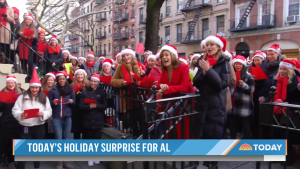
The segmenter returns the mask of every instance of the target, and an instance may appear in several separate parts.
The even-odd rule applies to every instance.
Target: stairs
[[[27,74],[13,73],[12,74],[12,70],[13,64],[0,64],[0,90],[2,90],[6,85],[5,80],[7,75],[8,76],[15,76],[17,80],[19,87],[20,87],[25,90],[27,90],[29,87],[29,83],[25,83],[25,79],[27,76]]]
[[[197,8],[197,9],[193,19],[190,24],[189,27],[188,33],[187,34],[185,38],[185,41],[189,41],[191,40],[191,36],[193,35],[197,21],[199,20],[200,14],[201,11],[203,7],[201,7]]]
[[[247,8],[244,13],[239,22],[237,26],[237,28],[239,28],[243,27],[244,24],[247,19],[247,18],[249,15],[252,9],[256,2],[256,0],[250,0],[249,4],[248,4]]]

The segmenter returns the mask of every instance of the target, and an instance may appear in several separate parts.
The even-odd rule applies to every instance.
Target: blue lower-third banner
[[[65,156],[74,155],[106,155],[104,156],[111,155],[143,155],[147,156],[152,155],[206,155],[280,155],[287,155],[286,140],[206,140],[200,139],[198,140],[14,140],[13,147],[14,156],[29,156],[33,155],[46,156],[67,155]]]

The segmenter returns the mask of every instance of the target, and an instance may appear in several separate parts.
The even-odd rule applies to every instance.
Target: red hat
[[[45,35],[46,34],[44,29],[40,28],[38,30],[39,35],[40,34],[44,34]]]
[[[120,52],[116,52],[115,57],[114,61],[115,60],[117,59],[117,57],[121,56],[121,53]]]
[[[67,78],[68,74],[66,70],[62,70],[64,71],[58,71],[56,75],[56,77],[61,76],[66,76]]]
[[[28,18],[31,19],[33,22],[34,18],[32,14],[27,14],[25,17],[26,20]]]
[[[96,81],[100,82],[100,75],[95,73],[95,74],[92,75],[91,79],[98,80]]]
[[[17,80],[15,76],[7,76],[6,78],[6,82],[10,80],[13,80],[16,84],[17,82]]]
[[[94,59],[95,55],[94,57],[94,52],[92,51],[90,51],[87,56],[93,57]]]
[[[58,42],[57,37],[56,35],[52,35],[51,39],[50,40],[54,39],[57,43]]]
[[[78,72],[82,72],[85,76],[87,75],[86,71],[83,69],[77,69],[74,73],[74,75],[75,77]]]
[[[103,62],[102,66],[107,65],[111,67],[113,64],[112,60],[110,59],[105,59]]]
[[[237,56],[233,57],[232,61],[233,65],[237,62],[238,62],[246,66],[247,62],[246,63],[246,58],[245,57],[240,55],[235,55]]]
[[[234,53],[232,51],[228,52],[233,56],[231,57],[234,57]]]
[[[32,75],[32,77],[30,81],[30,86],[39,86],[40,88],[41,84],[41,83],[38,76],[36,69],[36,66],[33,70]]]
[[[225,55],[231,58],[234,56],[229,52],[226,50],[224,53]]]
[[[162,51],[166,50],[170,52],[175,55],[176,58],[180,58],[179,57],[178,51],[176,47],[170,44],[166,45],[164,45],[161,49],[159,53],[159,58],[160,56]]]
[[[268,49],[268,51],[271,50],[276,52],[277,53],[281,52],[280,51],[280,44],[279,43],[275,43],[271,45]]]
[[[78,57],[78,62],[81,58],[82,59],[85,61],[87,60],[83,57]]]
[[[126,48],[128,49],[124,49],[121,51],[121,55],[128,54],[133,55],[131,56],[135,57],[135,52],[130,48]]]
[[[179,60],[187,65],[188,64],[185,57],[179,57]]]
[[[206,45],[208,42],[212,42],[218,45],[222,50],[224,53],[226,50],[227,44],[227,40],[224,38],[220,36],[217,35],[213,36],[208,36],[205,40],[204,38],[203,43],[200,44],[207,46]]]
[[[300,64],[297,60],[291,59],[286,59],[280,62],[280,66],[284,66],[288,68],[294,69],[294,67],[299,68],[300,68]]]
[[[99,57],[99,61],[101,59],[106,59],[105,56],[103,56],[103,55]]]
[[[50,72],[45,75],[46,76],[50,76],[54,78],[55,80],[56,76],[56,73],[54,72]]]
[[[251,59],[254,59],[256,57],[260,57],[261,59],[265,59],[265,56],[263,52],[259,51],[257,52],[255,52],[253,58]]]
[[[19,16],[19,9],[15,7],[12,7],[12,8],[15,14],[16,12]]]

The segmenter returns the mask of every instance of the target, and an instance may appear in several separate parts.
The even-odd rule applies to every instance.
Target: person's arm
[[[49,99],[46,97],[46,103],[45,108],[43,112],[43,116],[39,118],[42,120],[40,121],[45,121],[52,116],[52,110]]]
[[[53,62],[51,58],[50,57],[50,53],[49,55],[48,48],[44,53],[44,58],[47,62],[47,64],[52,65],[52,64],[54,61]],[[50,102],[51,102],[51,101],[50,100]]]
[[[119,65],[116,70],[116,73],[115,71],[113,78],[112,76],[111,85],[114,87],[121,87],[123,86],[123,82],[126,80],[122,79],[121,74],[122,73],[121,69],[121,65]]]
[[[81,110],[86,111],[86,110],[90,110],[90,105],[84,103],[85,95],[83,92],[80,98],[79,106]]]
[[[23,95],[21,96],[19,96],[16,102],[15,103],[15,104],[12,110],[12,114],[17,121],[22,121],[22,117],[21,116],[24,110],[22,109],[23,105],[22,107],[23,101]]]
[[[59,105],[55,105],[54,102],[55,99],[54,92],[51,88],[48,95],[48,96],[51,107],[53,108],[57,106]]]
[[[247,73],[248,79],[246,83],[245,81],[242,87],[241,87],[244,91],[245,94],[251,95],[254,91],[255,85],[254,86],[254,81],[252,75],[249,73]]]
[[[224,89],[229,86],[228,85],[229,83],[228,84],[230,74],[229,69],[229,63],[227,62],[225,62],[223,68],[219,74],[212,68],[211,68],[204,74],[206,80],[207,78],[207,83],[211,85],[216,90],[220,90]]]
[[[230,71],[229,86],[232,86],[236,84],[236,77],[234,69],[232,64],[232,60],[230,58],[229,65]]]
[[[107,99],[105,98],[107,98],[106,94],[104,90],[102,90],[101,98],[98,102],[97,100],[96,109],[99,110],[106,110],[107,106]],[[99,102],[100,101],[102,102]]]

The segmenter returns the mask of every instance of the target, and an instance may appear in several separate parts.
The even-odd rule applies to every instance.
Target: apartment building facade
[[[275,43],[279,43],[283,54],[290,58],[299,58],[300,34],[300,22],[299,18],[300,10],[300,0],[235,0],[230,2],[230,28],[229,30],[231,33],[229,38],[230,50],[235,52],[236,54],[240,54],[246,57],[252,57],[254,52],[259,50],[266,51],[271,44]]]

